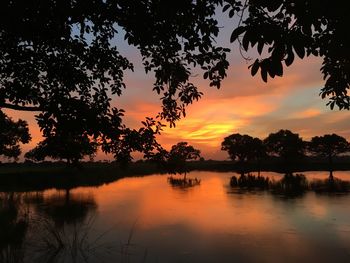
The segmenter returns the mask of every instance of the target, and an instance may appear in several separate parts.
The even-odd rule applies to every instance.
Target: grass
[[[37,233],[41,233],[31,242],[36,245],[33,248],[33,256],[37,262],[70,262],[74,263],[79,262],[89,262],[93,258],[102,260],[103,255],[111,254],[112,250],[111,246],[103,242],[103,237],[107,232],[101,234],[94,239],[91,239],[90,234],[94,224],[94,218],[92,217],[88,218],[85,222],[78,224],[64,225],[59,227],[52,221],[43,217],[36,218],[34,223],[38,226]]]
[[[270,183],[271,183],[270,179],[268,177],[264,177],[259,175],[257,176],[250,174],[246,175],[241,175],[238,179],[236,176],[232,176],[230,180],[230,184],[232,188],[233,187],[237,186],[241,188],[251,189],[255,188],[260,189],[266,189],[268,188]]]
[[[350,192],[350,183],[349,181],[345,181],[338,178],[329,179],[328,177],[328,179],[320,180],[315,180],[310,183],[310,188],[317,193],[346,193]]]
[[[192,187],[198,185],[200,185],[201,180],[197,178],[178,178],[171,176],[167,178],[169,184],[175,187],[179,187],[183,188]]]
[[[142,260],[136,262],[145,262],[147,257],[147,249],[143,252],[135,250],[138,246],[132,241],[136,227],[136,220],[130,230],[126,242],[118,244],[108,240],[107,235],[112,233],[113,227],[101,233],[94,233],[95,217],[90,217],[82,223],[62,225],[58,227],[52,220],[39,216],[34,223],[38,226],[35,230],[39,234],[30,242],[34,244],[32,255],[36,262],[70,262],[74,263],[103,262],[116,262],[127,263],[134,262],[135,257]]]
[[[95,227],[95,220],[96,216],[94,208],[95,204],[88,196],[82,199],[71,194],[69,198],[69,205],[65,203],[66,196],[55,196],[43,199],[43,195],[36,193],[0,193],[0,262],[14,263],[29,262],[119,262],[135,262],[135,258],[143,260],[136,262],[144,262],[147,256],[147,250],[137,245],[132,241],[135,232],[136,220],[130,231],[126,241],[121,243],[111,241],[109,236],[117,234],[113,231],[115,225],[104,231],[98,231]],[[81,212],[80,203],[90,209],[91,213]],[[45,203],[51,209],[50,211],[39,209]],[[70,214],[65,220],[61,220],[66,213],[76,213],[73,217]],[[60,211],[59,215],[55,212],[58,207]],[[60,209],[65,206],[70,209]]]

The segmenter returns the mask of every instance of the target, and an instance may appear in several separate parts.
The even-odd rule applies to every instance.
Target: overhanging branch
[[[23,106],[17,105],[6,103],[0,103],[0,108],[4,108],[16,110],[23,111],[43,111],[43,109],[42,107],[34,106]]]

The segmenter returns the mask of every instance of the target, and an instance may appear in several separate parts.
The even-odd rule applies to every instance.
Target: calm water
[[[286,198],[265,192],[240,193],[231,189],[228,184],[233,173],[193,172],[187,176],[201,178],[201,184],[187,189],[172,187],[168,182],[166,176],[157,175],[133,178],[126,178],[98,188],[80,188],[63,191],[49,190],[44,192],[26,193],[0,193],[0,262],[51,262],[251,262],[349,262],[350,250],[350,195],[317,195],[312,192],[296,198]],[[306,172],[307,178],[327,178],[327,172]],[[335,176],[350,181],[350,172],[336,172]],[[278,179],[281,175],[273,173],[262,173]]]

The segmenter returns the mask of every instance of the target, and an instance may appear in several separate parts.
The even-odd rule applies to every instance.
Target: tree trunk
[[[70,200],[70,190],[71,189],[67,188],[65,190],[65,204],[69,204]]]
[[[332,181],[334,180],[333,173],[333,164],[332,155],[329,155],[329,180]]]

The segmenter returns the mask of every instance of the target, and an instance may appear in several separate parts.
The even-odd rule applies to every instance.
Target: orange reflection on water
[[[154,255],[149,262],[156,262],[155,257],[161,262],[232,262],[232,258],[236,262],[331,262],[336,256],[346,260],[350,251],[349,221],[350,215],[347,208],[350,200],[350,195],[332,197],[311,192],[299,197],[289,199],[267,192],[240,192],[229,187],[228,182],[233,173],[199,172],[191,172],[187,176],[201,178],[201,185],[187,188],[172,187],[168,182],[166,175],[156,175],[141,177],[127,178],[96,188],[79,188],[71,191],[72,196],[93,194],[97,207],[89,210],[97,214],[96,227],[99,233],[107,231],[113,243],[128,242],[138,245]],[[327,172],[309,172],[305,175],[309,178],[327,178]],[[281,174],[265,172],[261,174],[279,179]],[[86,209],[79,214],[72,213],[78,219],[87,214]],[[336,175],[346,178],[346,173],[336,172]],[[324,248],[320,254],[320,247]]]
[[[274,208],[268,198],[262,198],[258,195],[244,195],[232,197],[228,192],[229,190],[227,186],[228,178],[226,174],[222,176],[212,176],[210,172],[196,173],[201,178],[202,182],[200,185],[185,189],[173,187],[168,184],[166,176],[150,176],[146,178],[127,178],[101,188],[96,193],[96,199],[108,209],[119,207],[126,203],[130,206],[125,208],[123,216],[127,216],[129,220],[133,221],[137,220],[137,227],[144,229],[155,228],[163,225],[165,226],[179,224],[183,224],[200,232],[237,232],[241,231],[264,232],[268,231],[271,226],[271,222],[275,221],[273,217],[273,210]],[[118,217],[116,214],[112,219]]]

